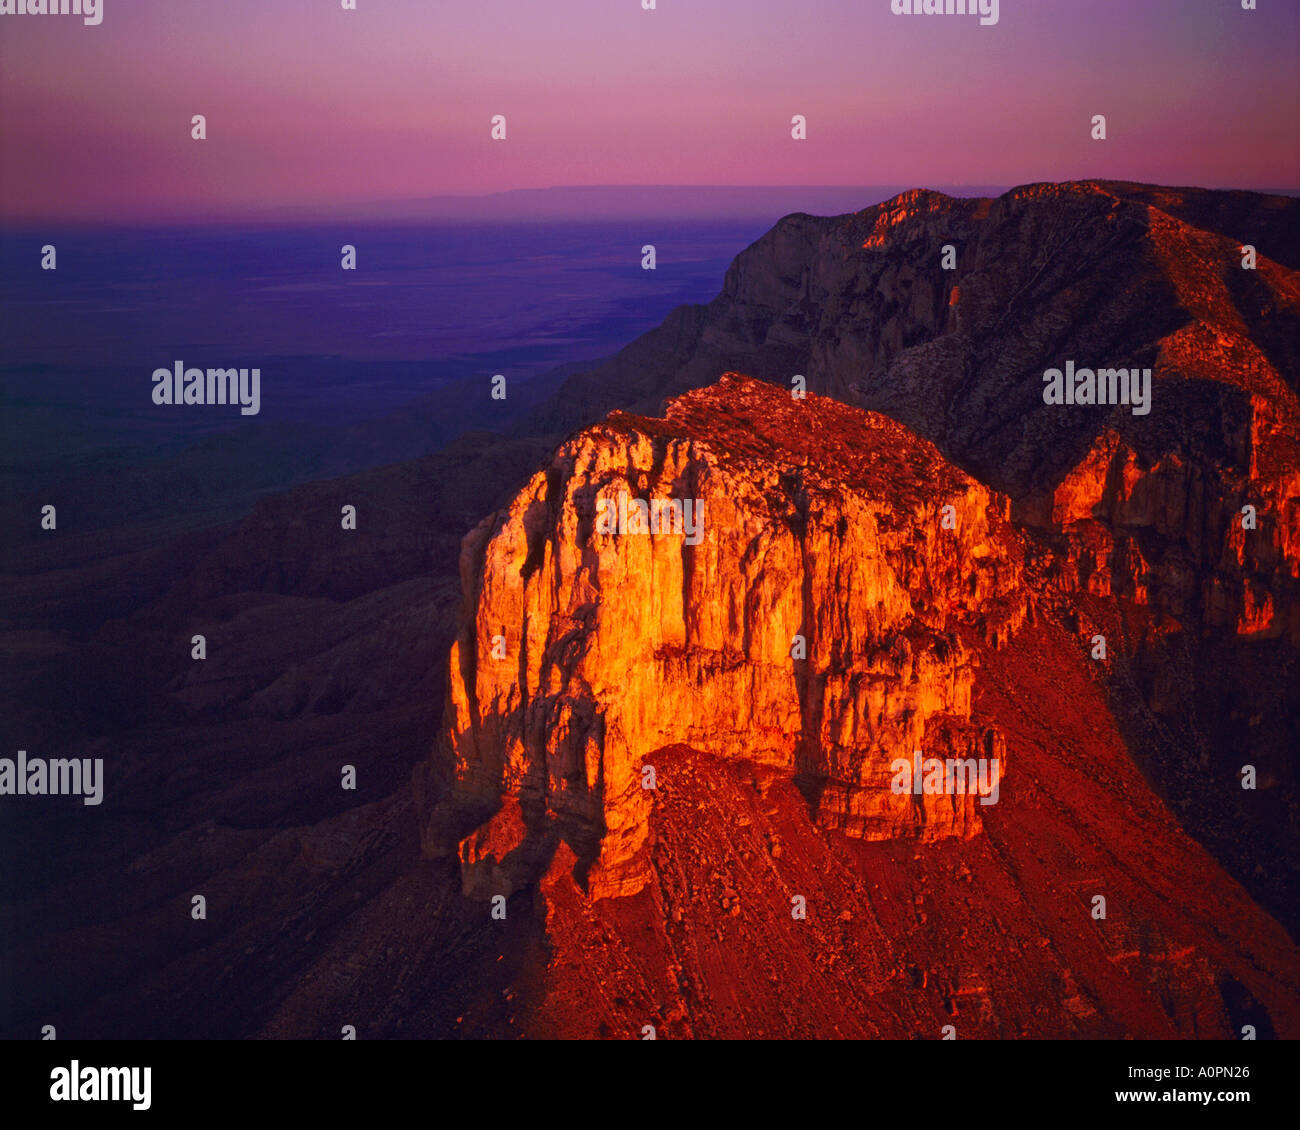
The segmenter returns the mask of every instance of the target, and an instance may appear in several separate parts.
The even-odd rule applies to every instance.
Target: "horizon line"
[[[1110,176],[1030,180],[1008,185],[929,183],[757,184],[566,184],[493,190],[489,192],[394,197],[324,203],[234,206],[210,212],[189,211],[149,216],[103,216],[7,215],[0,208],[0,231],[16,231],[39,225],[57,225],[70,228],[157,229],[197,225],[252,225],[347,222],[402,223],[449,220],[511,222],[574,220],[594,221],[636,218],[628,214],[601,216],[557,213],[535,216],[519,213],[396,215],[394,209],[482,204],[545,194],[606,192],[619,193],[652,191],[750,193],[888,191],[887,195],[863,205],[860,211],[911,191],[932,191],[967,199],[995,198],[1017,189],[1046,184],[1120,183],[1172,190],[1236,192],[1293,197],[1300,196],[1300,187],[1174,184]],[[721,214],[711,211],[703,215],[683,213],[681,219],[721,218]]]

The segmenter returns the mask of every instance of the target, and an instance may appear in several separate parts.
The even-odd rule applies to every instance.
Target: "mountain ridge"
[[[1159,219],[1167,246],[1196,250],[1181,281],[1155,253],[1147,201],[1123,199],[1114,219],[1104,190],[1054,197],[1040,192],[989,210],[1007,244],[949,306],[935,238],[957,229],[900,218],[880,249],[832,252],[813,290],[807,233],[838,222],[797,218],[740,255],[714,304],[685,308],[499,435],[467,434],[435,454],[261,495],[248,515],[125,557],[107,537],[65,564],[22,577],[8,635],[12,746],[44,755],[105,756],[109,794],[138,799],[62,825],[16,816],[29,851],[28,887],[4,886],[15,982],[58,986],[45,994],[14,990],[4,1030],[26,1037],[46,1021],[88,1036],[337,1036],[339,1022],[376,1036],[623,1035],[658,1016],[673,1035],[934,1035],[941,1021],[994,1036],[1179,1036],[1295,1033],[1295,906],[1295,759],[1297,703],[1293,490],[1294,275],[1268,233],[1285,229],[1268,200],[1182,196],[1166,204],[1223,231],[1210,240]],[[682,745],[649,751],[666,772],[633,873],[647,880],[635,896],[590,899],[573,876],[600,854],[595,840],[566,845],[509,899],[509,935],[462,888],[459,827],[432,830],[458,850],[429,859],[430,812],[455,768],[437,747],[462,596],[461,536],[513,501],[562,444],[617,409],[651,419],[667,399],[747,368],[787,399],[793,372],[864,411],[851,383],[873,371],[875,333],[889,361],[921,349],[865,398],[899,396],[886,415],[991,495],[1006,495],[1034,615],[997,646],[953,623],[971,667],[970,700],[935,699],[1011,743],[1004,797],[979,814],[982,831],[927,840],[858,838],[832,825],[853,808],[791,776]],[[1039,397],[1042,365],[1066,361],[1061,341],[1079,364],[1108,364],[1108,349],[1160,371],[1148,424],[1095,410],[1030,431],[1001,397]],[[946,373],[959,315],[970,332],[995,325],[1010,296],[1036,277],[1021,312],[1055,328],[1020,341],[1022,389],[993,365],[946,402],[921,372]],[[1266,277],[1239,279],[1226,249],[1246,238],[1258,243]],[[182,930],[196,874],[211,896],[207,927]],[[807,934],[789,935],[777,892],[808,898]],[[1142,306],[1091,337],[1082,328],[1112,301]],[[885,655],[890,663],[937,647],[930,630]],[[1085,896],[1108,894],[1114,922],[1089,925]],[[359,529],[340,535],[339,506],[363,499]],[[1184,333],[1199,323],[1225,327],[1228,345]],[[1259,507],[1260,526],[1247,537],[1238,512],[1246,500]],[[1186,308],[1204,284],[1212,302],[1208,323]],[[1028,963],[1021,982],[999,970],[1004,952]],[[208,635],[209,659],[189,660],[192,633]],[[1033,811],[1028,840],[1001,813]],[[337,787],[342,763],[358,769],[355,794]],[[765,961],[805,995],[773,989]],[[963,877],[960,851],[976,852],[982,871]],[[1244,763],[1259,771],[1258,791],[1239,788]],[[1094,634],[1109,642],[1104,664],[1087,654]],[[841,1025],[828,1017],[838,995],[852,1002]],[[905,560],[916,533],[891,533]],[[57,693],[66,706],[56,717],[38,707]],[[826,864],[822,886],[799,858]],[[948,613],[926,596],[927,618]],[[1185,380],[1174,362],[1202,367]]]

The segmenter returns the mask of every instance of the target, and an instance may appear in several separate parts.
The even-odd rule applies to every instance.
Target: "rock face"
[[[1050,496],[1050,518],[1041,512],[1044,526],[1063,545],[1061,584],[1103,596],[1119,596],[1152,608],[1200,632],[1283,639],[1293,646],[1300,644],[1300,460],[1291,451],[1278,460],[1277,447],[1295,447],[1294,435],[1267,434],[1261,425],[1269,420],[1266,405],[1260,404],[1244,438],[1249,448],[1242,456],[1257,472],[1252,476],[1224,466],[1211,467],[1176,452],[1146,459],[1114,430],[1105,431]]]
[[[488,519],[466,539],[461,563],[468,616],[453,650],[445,727],[456,775],[451,802],[465,810],[503,808],[459,844],[467,891],[507,893],[531,878],[558,838],[570,843],[596,894],[630,894],[645,884],[650,789],[643,787],[657,751],[676,745],[783,769],[802,784],[821,823],[863,838],[970,836],[979,829],[981,804],[974,792],[895,792],[893,761],[924,757],[986,763],[985,793],[1006,769],[1006,751],[998,731],[970,720],[976,646],[997,647],[1028,615],[1023,546],[1003,516],[1007,501],[949,465],[934,448],[894,422],[815,396],[799,400],[765,383],[730,374],[715,386],[672,401],[663,420],[617,414],[566,442],[506,510]],[[604,531],[601,514],[636,508],[627,499],[689,501],[696,529]],[[445,828],[429,837],[432,850],[449,848]]]

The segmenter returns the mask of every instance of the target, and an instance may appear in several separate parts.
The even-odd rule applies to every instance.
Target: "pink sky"
[[[75,16],[0,16],[0,192],[4,217],[90,220],[220,216],[262,209],[578,184],[1006,184],[1093,176],[1236,187],[1295,187],[1298,181],[1297,4],[1266,0],[1252,13],[1232,0],[1001,0],[998,26],[982,27],[970,16],[892,16],[888,0],[662,0],[648,13],[637,0],[358,0],[358,11],[343,11],[338,0],[105,0],[103,25],[88,28]],[[1088,124],[1094,112],[1108,115],[1109,140],[1092,142]],[[499,112],[508,118],[508,140],[489,140],[489,118]],[[791,141],[790,117],[807,115],[809,140]],[[190,118],[207,115],[208,141],[190,140]]]

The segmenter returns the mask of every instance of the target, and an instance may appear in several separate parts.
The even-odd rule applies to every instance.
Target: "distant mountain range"
[[[826,186],[613,185],[609,186],[561,186],[507,191],[480,195],[450,195],[386,201],[366,201],[332,207],[286,208],[246,216],[279,223],[308,222],[346,218],[362,222],[438,220],[513,221],[626,219],[630,221],[663,219],[672,220],[727,217],[763,217],[769,222],[796,209],[835,214],[885,200],[905,190],[908,185]],[[1006,186],[938,186],[959,196],[1002,192]]]

